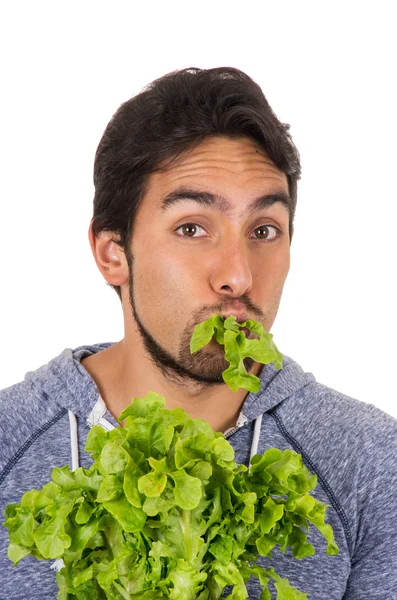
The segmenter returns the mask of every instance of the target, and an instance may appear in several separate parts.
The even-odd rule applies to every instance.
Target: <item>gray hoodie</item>
[[[316,549],[314,556],[298,560],[275,549],[272,559],[261,559],[262,565],[271,566],[295,586],[309,595],[310,600],[397,600],[397,421],[373,406],[347,397],[317,382],[312,374],[306,373],[291,358],[284,356],[283,370],[277,371],[269,364],[261,370],[261,391],[246,396],[237,425],[225,434],[236,451],[236,462],[248,465],[250,455],[273,447],[293,449],[301,454],[307,467],[319,478],[313,495],[328,504],[327,521],[332,526],[340,553],[336,556],[325,555],[326,541],[314,529],[309,539]],[[65,465],[90,467],[91,460],[84,447],[89,429],[96,422],[109,429],[118,425],[103,403],[96,384],[79,361],[110,346],[105,343],[65,350],[57,357],[36,371],[27,373],[23,381],[0,392],[1,428],[0,451],[0,511],[2,523],[6,504],[19,502],[24,492],[32,488],[39,489],[50,480],[52,468]],[[7,557],[8,530],[0,526],[0,600],[55,600],[57,593],[54,562],[25,557],[14,569]],[[260,599],[260,590],[255,580],[247,584],[250,599]]]

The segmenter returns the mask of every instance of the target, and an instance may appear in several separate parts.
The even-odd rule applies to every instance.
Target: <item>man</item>
[[[89,238],[95,261],[107,283],[115,289],[121,301],[126,332],[122,341],[68,349],[37,371],[28,373],[24,381],[1,392],[2,436],[0,461],[1,513],[9,502],[18,502],[26,490],[46,484],[55,465],[88,466],[92,463],[84,448],[89,427],[98,422],[106,428],[117,426],[117,418],[133,397],[144,397],[150,389],[166,397],[168,408],[180,406],[192,416],[206,419],[216,431],[223,431],[236,451],[236,461],[248,465],[256,419],[262,417],[258,453],[272,447],[293,449],[301,453],[307,466],[319,478],[314,496],[328,504],[327,520],[332,526],[339,549],[338,556],[325,555],[325,541],[314,530],[311,539],[317,554],[299,561],[277,550],[262,563],[271,567],[314,600],[371,600],[397,597],[397,542],[396,421],[371,405],[365,405],[320,384],[286,355],[281,370],[246,360],[248,370],[262,379],[259,393],[231,392],[220,376],[227,365],[222,348],[214,341],[196,355],[190,355],[189,342],[195,325],[214,313],[258,320],[270,331],[276,316],[288,271],[300,166],[299,155],[285,126],[278,121],[258,86],[248,76],[235,69],[221,68],[208,70],[188,69],[170,74],[152,83],[140,94],[122,105],[109,123],[97,150],[94,173],[95,195]],[[0,529],[0,597],[9,600],[55,598],[57,588],[52,564],[25,557],[14,570],[7,558],[7,531]],[[257,582],[248,582],[249,598],[261,596]]]

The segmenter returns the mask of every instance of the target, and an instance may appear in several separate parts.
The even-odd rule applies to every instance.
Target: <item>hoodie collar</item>
[[[49,399],[54,399],[57,403],[85,420],[92,411],[100,395],[97,385],[88,372],[81,363],[82,359],[110,347],[113,343],[108,342],[78,347],[73,350],[69,348],[65,349],[61,354],[36,371],[27,373],[25,379],[31,380],[35,387],[41,388]],[[272,364],[264,365],[260,374],[261,387],[257,393],[249,393],[244,400],[241,412],[248,421],[256,419],[259,415],[272,409],[299,389],[316,380],[312,374],[304,372],[302,368],[291,358],[284,354],[283,367],[279,372]],[[112,415],[107,410],[105,418],[115,426],[119,425]]]

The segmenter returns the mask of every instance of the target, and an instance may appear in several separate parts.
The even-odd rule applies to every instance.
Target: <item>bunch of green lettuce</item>
[[[261,364],[274,363],[276,369],[281,369],[283,357],[272,340],[273,335],[265,331],[263,325],[251,319],[238,324],[234,315],[225,319],[219,315],[213,314],[209,319],[196,326],[190,344],[190,348],[192,355],[210,342],[213,337],[219,344],[224,346],[225,358],[230,364],[222,374],[225,383],[234,391],[243,388],[255,393],[260,390],[260,381],[257,376],[247,373],[243,360],[248,357]],[[247,339],[241,328],[247,328],[259,337],[252,339]]]
[[[259,556],[271,556],[272,549],[278,545],[283,552],[290,547],[295,558],[313,555],[314,549],[307,539],[309,523],[317,527],[327,540],[327,553],[336,554],[337,550],[331,527],[325,523],[325,505],[308,494],[316,486],[316,477],[306,469],[299,454],[289,450],[270,449],[252,458],[250,468],[235,463],[233,448],[221,433],[215,432],[204,420],[191,418],[181,409],[165,410],[165,399],[150,391],[145,398],[137,399],[119,416],[124,425],[108,432],[96,425],[89,432],[85,449],[95,461],[89,469],[81,468],[71,472],[68,466],[53,469],[51,481],[41,489],[26,492],[20,503],[7,506],[5,526],[9,529],[9,558],[16,564],[29,553],[39,559],[63,559],[64,566],[57,575],[59,589],[58,600],[135,599],[211,600],[220,598],[226,587],[231,586],[230,598],[241,600],[248,598],[246,583],[251,576],[258,578],[263,588],[261,600],[271,599],[269,584],[273,584],[279,600],[296,600],[308,598],[271,570],[257,564]]]

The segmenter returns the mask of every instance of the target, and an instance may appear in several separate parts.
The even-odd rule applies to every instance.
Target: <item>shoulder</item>
[[[309,469],[317,474],[318,482],[343,523],[350,550],[357,555],[380,543],[381,538],[394,546],[396,542],[397,502],[397,420],[371,404],[354,399],[315,381],[310,382],[294,393],[272,412],[279,430],[295,450],[300,453]]]
[[[1,417],[0,440],[0,472],[18,451],[35,436],[39,435],[43,429],[49,429],[51,425],[67,413],[67,410],[49,398],[43,390],[36,386],[33,380],[28,378],[0,391],[0,411]]]
[[[21,447],[26,448],[26,444],[47,430],[49,434],[48,439],[52,440],[51,433],[55,428],[60,419],[68,421],[68,409],[84,421],[96,403],[98,396],[98,390],[94,382],[85,369],[81,365],[81,359],[99,352],[109,347],[113,343],[104,343],[87,346],[80,346],[74,349],[66,348],[57,356],[37,369],[26,373],[24,380],[0,391],[1,426],[0,431],[0,471]]]
[[[323,441],[344,446],[355,442],[359,443],[361,448],[373,449],[377,445],[384,448],[386,439],[392,444],[397,444],[397,420],[372,404],[360,401],[315,381],[311,381],[289,398],[281,405],[279,413],[286,422],[292,426],[295,431],[305,432],[305,436],[308,440],[312,436]]]
[[[274,417],[280,430],[289,441],[305,458],[310,465],[333,490],[335,494],[349,504],[354,496],[359,504],[370,494],[378,494],[379,498],[392,488],[397,499],[397,420],[373,405],[350,397],[319,383],[312,381],[290,397],[275,411]]]

